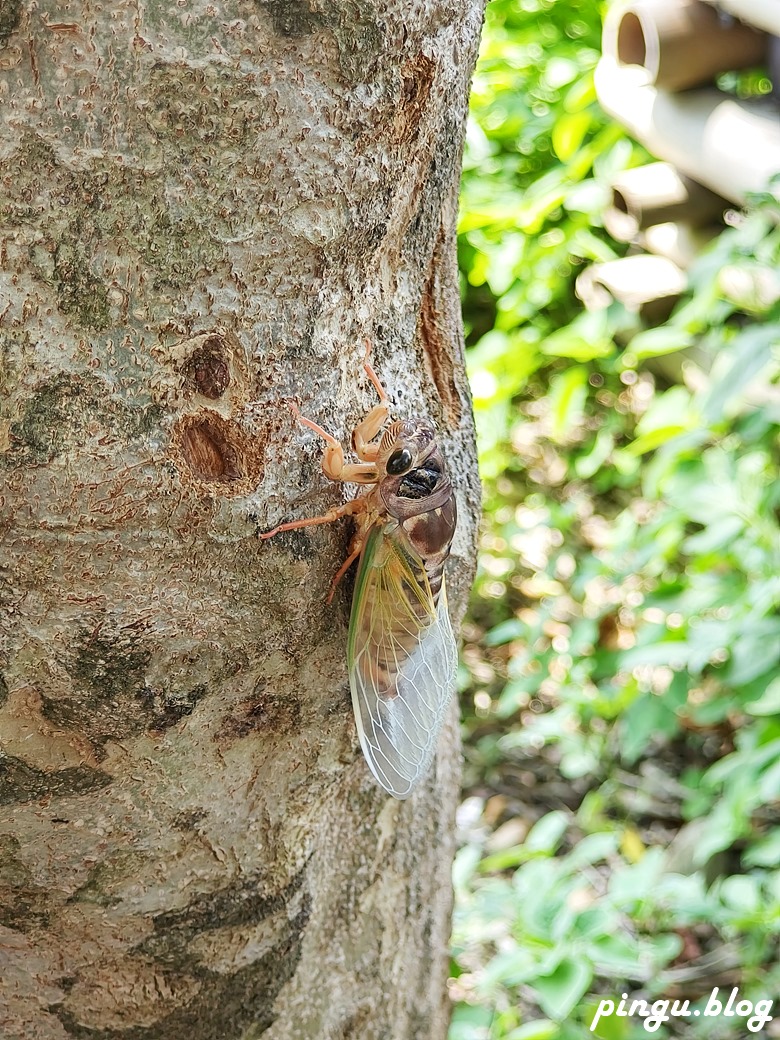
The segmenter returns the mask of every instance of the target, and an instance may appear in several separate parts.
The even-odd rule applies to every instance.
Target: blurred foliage
[[[601,11],[591,0],[492,0],[474,84],[462,192],[459,247],[468,350],[486,504],[479,570],[467,624],[462,671],[467,796],[460,813],[461,847],[455,866],[456,908],[451,992],[456,1003],[449,1040],[631,1040],[648,1035],[640,1018],[605,1016],[591,1033],[593,1014],[602,998],[688,999],[701,1010],[715,986],[756,1002],[780,991],[780,480],[780,242],[774,197],[755,198],[747,214],[731,214],[729,224],[689,273],[690,291],[663,326],[642,330],[617,303],[600,313],[585,313],[574,294],[574,279],[589,262],[616,258],[626,250],[604,232],[600,219],[612,175],[647,158],[596,104],[591,73],[599,55]],[[744,1018],[673,1018],[654,1035],[729,1038],[747,1035]]]

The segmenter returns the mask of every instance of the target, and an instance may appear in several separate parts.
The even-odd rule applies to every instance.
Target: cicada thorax
[[[384,518],[382,548],[373,561],[391,587],[375,587],[372,593],[377,602],[367,603],[363,612],[361,637],[371,649],[376,687],[384,698],[394,698],[398,693],[396,679],[403,664],[414,651],[427,627],[434,623],[443,582],[444,570],[456,524],[456,503],[451,482],[435,439],[435,428],[425,420],[394,422],[386,431],[380,444],[379,455],[385,474],[379,481],[375,492]],[[376,625],[375,620],[390,601],[395,605],[391,616],[382,616],[383,624]],[[403,472],[393,473],[392,468],[401,468],[408,462]],[[392,460],[399,460],[401,465],[394,467]]]

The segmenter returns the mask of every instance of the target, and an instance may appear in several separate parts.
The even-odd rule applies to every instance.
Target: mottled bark
[[[364,337],[401,416],[428,413],[436,422],[457,487],[461,520],[448,575],[455,612],[462,612],[471,576],[478,493],[454,262],[455,203],[468,87],[481,19],[481,0],[182,0],[163,3],[6,0],[0,8],[0,1029],[3,1040],[231,1040],[235,1038],[435,1040],[446,1033],[446,954],[458,746],[454,712],[432,776],[408,802],[396,803],[375,786],[358,750],[348,697],[344,655],[350,583],[326,606],[327,588],[348,544],[348,522],[259,541],[255,535],[283,519],[321,512],[344,493],[319,474],[320,444],[290,415],[289,401],[343,437],[374,399],[361,370]]]

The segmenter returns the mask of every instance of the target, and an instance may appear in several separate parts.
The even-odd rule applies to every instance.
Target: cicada
[[[348,634],[347,659],[353,707],[361,748],[373,775],[386,792],[405,800],[428,771],[455,682],[458,653],[448,610],[444,568],[456,525],[456,501],[432,422],[422,418],[391,421],[389,399],[368,360],[368,351],[363,366],[380,399],[353,430],[352,445],[359,462],[347,462],[340,442],[292,407],[300,421],[326,441],[321,468],[328,479],[367,486],[367,491],[319,516],[281,524],[260,537],[269,538],[280,532],[325,523],[350,515],[357,521],[349,554],[334,578],[328,601],[351,564],[358,559]]]

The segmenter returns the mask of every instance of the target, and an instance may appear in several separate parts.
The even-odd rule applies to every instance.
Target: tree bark
[[[374,400],[361,368],[364,339],[401,416],[425,413],[436,421],[457,488],[460,522],[448,573],[453,613],[461,615],[471,578],[479,490],[460,324],[454,242],[457,185],[468,88],[481,20],[481,0],[181,0],[171,3],[6,0],[0,8],[0,740],[0,1036],[28,1040],[437,1039],[445,1036],[449,882],[459,758],[454,710],[432,775],[407,803],[388,799],[372,780],[358,748],[348,697],[345,658],[349,587],[325,606],[328,585],[346,550],[349,523],[293,532],[263,544],[256,534],[284,519],[321,513],[345,493],[319,474],[320,443],[291,416],[290,401],[343,439]]]

